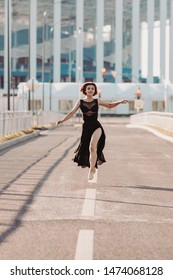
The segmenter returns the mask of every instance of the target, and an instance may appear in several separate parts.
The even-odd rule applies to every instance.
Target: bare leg
[[[101,128],[99,128],[95,130],[92,136],[90,144],[90,164],[89,177],[88,175],[89,180],[92,180],[93,177],[95,172],[95,166],[97,158],[97,147],[99,139],[101,135]]]

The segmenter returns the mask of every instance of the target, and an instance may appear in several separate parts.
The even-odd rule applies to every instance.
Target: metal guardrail
[[[19,112],[7,111],[2,111],[4,112],[0,112],[0,136],[8,135],[9,134],[23,130],[28,129],[32,127],[32,112],[30,111]]]

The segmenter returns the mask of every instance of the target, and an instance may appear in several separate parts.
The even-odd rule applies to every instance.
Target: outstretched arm
[[[125,104],[130,101],[127,101],[129,100],[124,99],[114,102],[107,102],[100,99],[98,99],[98,105],[100,105],[111,109],[112,108],[113,108],[120,104]]]
[[[56,122],[58,123],[55,124],[59,125],[57,124],[61,124],[71,118],[76,112],[79,108],[80,106],[80,101],[78,101],[70,112],[62,119]]]

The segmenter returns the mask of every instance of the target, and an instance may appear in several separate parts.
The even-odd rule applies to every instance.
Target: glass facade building
[[[16,87],[21,82],[25,82],[33,77],[41,82],[82,82],[90,80],[97,82],[107,82],[111,83],[120,82],[129,82],[160,83],[166,79],[173,82],[173,0],[21,0],[0,0],[0,88],[7,92],[7,88],[11,86],[12,76]]]

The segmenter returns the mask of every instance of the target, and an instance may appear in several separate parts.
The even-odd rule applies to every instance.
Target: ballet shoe
[[[94,177],[95,171],[94,173],[91,169],[90,171],[89,169],[88,180],[92,180]]]
[[[94,174],[91,170],[88,175],[88,180],[92,180],[94,178]]]

